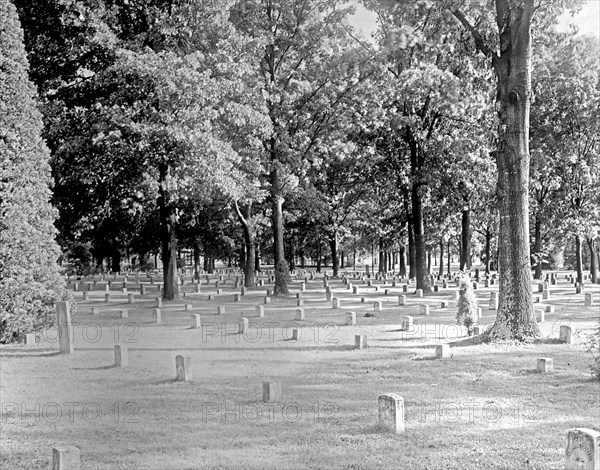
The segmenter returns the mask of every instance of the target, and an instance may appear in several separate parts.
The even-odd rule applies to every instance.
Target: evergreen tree
[[[53,223],[57,214],[51,205],[49,152],[41,137],[42,127],[42,118],[36,107],[36,91],[28,76],[28,64],[23,43],[23,35],[14,6],[5,0],[0,2],[0,342],[5,343],[18,340],[26,333],[38,331],[51,325],[54,319],[53,310],[55,301],[65,296],[64,281],[60,275],[57,263],[60,253],[55,237],[56,231]]]

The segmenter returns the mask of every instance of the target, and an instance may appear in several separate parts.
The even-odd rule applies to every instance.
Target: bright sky
[[[566,29],[570,23],[578,26],[581,34],[591,34],[600,37],[600,0],[588,0],[580,13],[572,17],[569,13],[565,13],[560,19],[559,23],[561,27]],[[371,33],[376,30],[376,15],[359,4],[356,7],[357,14],[350,18],[350,23],[358,30],[362,30],[365,37],[369,37]]]

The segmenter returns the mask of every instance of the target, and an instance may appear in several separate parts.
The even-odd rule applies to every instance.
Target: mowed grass
[[[569,285],[556,286],[554,298],[545,303],[557,306],[541,325],[544,338],[533,345],[468,345],[451,347],[452,358],[435,360],[435,345],[442,341],[460,341],[452,328],[456,307],[438,309],[439,299],[450,299],[450,290],[418,299],[408,292],[409,306],[397,307],[397,292],[387,300],[381,291],[352,297],[334,280],[343,309],[333,311],[316,281],[305,294],[306,322],[294,322],[296,300],[290,297],[265,306],[265,318],[258,318],[254,306],[262,304],[262,293],[257,288],[240,302],[232,303],[234,289],[229,285],[220,299],[207,301],[204,294],[163,305],[163,324],[151,324],[152,293],[130,305],[123,299],[104,304],[102,292],[93,292],[89,302],[80,302],[75,320],[75,354],[58,356],[53,331],[48,332],[36,346],[5,346],[0,350],[2,423],[0,467],[10,469],[49,469],[52,447],[72,445],[80,448],[83,469],[176,469],[209,468],[270,469],[323,468],[346,469],[564,469],[565,430],[574,427],[600,428],[600,385],[588,372],[593,359],[578,341],[570,345],[556,343],[560,325],[569,324],[584,334],[590,332],[599,313],[598,307],[584,307],[581,295],[575,296]],[[384,392],[404,396],[406,432],[397,436],[378,429],[377,397]],[[193,381],[175,382],[175,354],[191,354]],[[281,403],[262,403],[262,381],[280,381],[283,395]],[[113,345],[117,343],[129,346],[129,366],[122,369],[114,367]],[[400,317],[412,313],[418,326],[410,335],[399,331]],[[535,372],[538,357],[554,358],[554,373],[542,374]],[[242,316],[250,317],[250,330],[246,336],[236,335],[236,321]],[[368,335],[368,349],[353,350],[355,333]],[[344,312],[351,309],[357,311],[357,326],[344,326]],[[205,329],[189,329],[192,313],[201,313]],[[384,310],[367,319],[373,299],[384,300]],[[421,302],[433,307],[430,317],[418,315]],[[485,316],[482,323],[491,323],[495,314],[482,302]],[[301,339],[290,341],[292,327],[300,328]],[[92,304],[106,310],[92,317],[89,312]],[[216,315],[216,305],[226,305],[226,315]],[[119,319],[120,308],[129,308],[129,318]],[[194,311],[183,311],[183,303],[192,303]]]

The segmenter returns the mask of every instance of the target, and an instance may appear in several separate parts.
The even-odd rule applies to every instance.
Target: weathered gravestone
[[[114,351],[115,367],[123,368],[128,366],[128,349],[126,345],[114,345]]]
[[[553,371],[553,359],[551,358],[538,358],[537,361],[537,371],[541,373],[548,373]]]
[[[592,429],[582,428],[569,429],[566,433],[565,466],[565,470],[600,470],[600,432]]]
[[[64,446],[60,447],[52,448],[52,470],[80,470],[80,452],[79,448],[72,446]]]
[[[263,394],[263,402],[267,403],[268,402],[279,402],[282,396],[281,389],[281,382],[262,382]]]
[[[175,361],[176,363],[176,381],[188,381],[192,380],[191,361],[191,355],[176,355]]]
[[[379,425],[384,431],[391,432],[396,434],[405,432],[404,411],[404,398],[396,394],[383,394],[378,397],[378,407]]]
[[[73,327],[71,322],[70,309],[70,304],[67,302],[56,302],[57,322],[59,341],[59,347],[60,353],[72,354],[74,350],[72,338],[73,338]]]
[[[367,348],[367,336],[365,335],[355,335],[355,349],[363,349]]]

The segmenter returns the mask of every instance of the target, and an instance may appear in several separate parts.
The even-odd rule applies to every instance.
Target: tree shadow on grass
[[[8,352],[5,350],[0,350],[0,357],[5,358],[17,358],[40,357],[49,357],[61,355],[60,351],[54,349],[40,348],[24,350],[19,350],[14,353]]]
[[[473,336],[469,337],[450,343],[450,347],[459,347],[476,346],[486,343],[485,338],[486,339],[485,335],[481,334],[482,335]]]
[[[78,367],[70,368],[73,370],[104,370],[113,369],[117,367],[113,364],[110,365],[101,366],[93,367]]]

